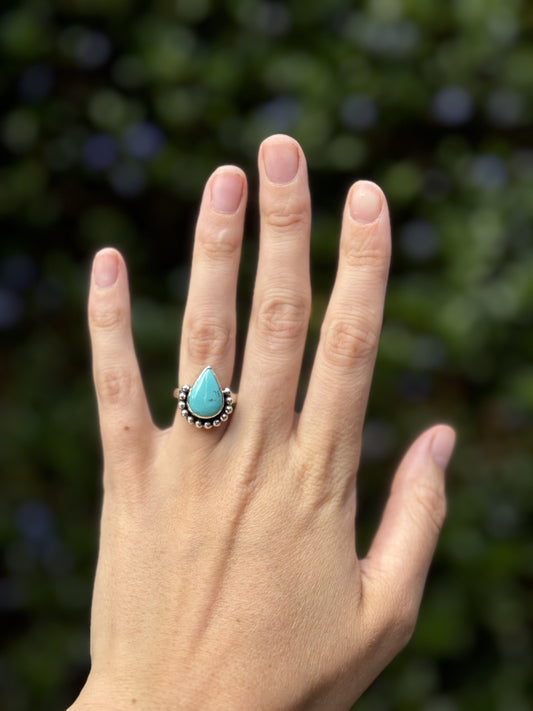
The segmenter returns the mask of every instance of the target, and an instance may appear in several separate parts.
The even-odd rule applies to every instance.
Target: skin
[[[89,317],[104,459],[104,493],[99,554],[92,607],[90,676],[71,711],[93,711],[210,709],[271,711],[304,709],[347,710],[407,642],[414,629],[426,576],[445,515],[444,471],[453,450],[455,434],[447,425],[437,425],[422,434],[411,446],[395,474],[381,524],[366,558],[358,559],[355,546],[356,484],[363,423],[380,331],[390,254],[390,227],[385,197],[375,184],[360,180],[349,191],[342,221],[338,271],[323,325],[302,412],[295,417],[294,407],[311,305],[309,250],[311,212],[305,158],[299,145],[288,136],[271,136],[259,149],[260,195],[260,253],[237,406],[229,422],[215,431],[196,430],[177,413],[173,426],[161,432],[152,422],[132,341],[126,265],[116,249],[104,249],[95,257],[89,301]],[[197,224],[189,295],[183,322],[178,383],[193,383],[206,364],[211,364],[223,388],[232,382],[236,326],[235,297],[247,193],[245,176],[236,166],[219,167],[207,182]]]

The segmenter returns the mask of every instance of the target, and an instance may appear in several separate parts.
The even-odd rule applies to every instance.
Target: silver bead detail
[[[233,400],[231,396],[226,396],[225,401],[227,405],[231,405],[233,402]]]
[[[205,421],[204,428],[207,429],[211,429],[213,425],[211,422],[207,421],[206,423]]]
[[[184,392],[180,392],[179,396],[179,400],[181,401],[185,401],[186,399],[186,394]]]
[[[183,417],[187,417],[189,414],[188,410],[187,409],[183,409],[181,410],[181,414]]]
[[[228,414],[224,413],[223,412],[220,416],[220,420],[223,422],[227,421],[228,419]]]
[[[196,420],[195,422],[195,426],[198,428],[202,428],[203,426],[203,422],[199,421],[201,420]]]
[[[190,386],[188,385],[183,385],[182,388],[181,388],[184,393],[188,393],[190,389]]]
[[[225,413],[230,414],[232,413],[233,409],[232,405],[229,405],[225,407]]]
[[[193,416],[188,416],[188,418],[187,419],[190,424],[194,424],[195,420]]]
[[[186,408],[186,403],[184,401],[180,401],[178,405],[178,407],[181,411],[182,410]]]
[[[221,423],[221,419],[215,419],[213,423],[214,428],[215,427],[219,427]]]

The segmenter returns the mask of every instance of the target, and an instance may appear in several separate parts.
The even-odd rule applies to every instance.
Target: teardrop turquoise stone
[[[192,414],[200,418],[212,418],[222,411],[224,403],[224,398],[220,387],[211,367],[207,366],[202,372],[194,384],[190,391],[188,399],[188,408]]]

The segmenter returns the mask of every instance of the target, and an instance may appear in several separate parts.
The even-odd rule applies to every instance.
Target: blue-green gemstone
[[[189,411],[198,417],[206,419],[214,417],[223,410],[224,402],[224,398],[220,387],[211,367],[207,366],[202,372],[191,389],[188,398],[188,407]]]

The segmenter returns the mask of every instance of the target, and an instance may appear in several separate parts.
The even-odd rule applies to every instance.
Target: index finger
[[[360,181],[352,187],[345,207],[340,244],[340,254],[336,280],[324,320],[307,393],[297,429],[297,438],[308,451],[330,462],[338,451],[352,463],[357,460],[365,412],[380,334],[390,255],[390,226],[385,196],[376,184],[366,181]]]

